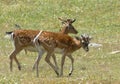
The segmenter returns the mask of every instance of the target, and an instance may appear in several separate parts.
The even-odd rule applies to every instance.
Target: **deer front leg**
[[[63,68],[65,60],[65,55],[63,55],[62,58],[61,63],[61,67],[60,76],[64,75],[63,74]]]
[[[71,75],[74,69],[73,66],[74,60],[72,56],[73,55],[68,55],[68,56],[71,60],[71,65],[69,73],[69,77]]]

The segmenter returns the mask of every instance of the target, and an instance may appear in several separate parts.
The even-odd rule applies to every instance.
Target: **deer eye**
[[[83,42],[84,47],[85,46],[88,46],[88,43],[87,42]]]

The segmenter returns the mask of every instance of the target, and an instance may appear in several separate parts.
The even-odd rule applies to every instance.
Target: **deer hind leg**
[[[53,65],[50,60],[50,56],[53,55],[53,52],[48,52],[46,57],[45,60],[51,67],[55,72],[57,75],[58,77],[59,75],[59,73],[56,66]]]
[[[45,53],[43,52],[39,52],[38,56],[35,63],[33,67],[34,70],[36,66],[36,69],[37,77],[39,77],[39,71],[38,66],[43,54]]]
[[[25,54],[27,54],[27,50],[25,48],[24,50]]]
[[[73,55],[68,55],[68,56],[71,60],[71,65],[69,73],[69,77],[71,75],[74,69],[73,66],[74,60],[72,56]]]
[[[10,57],[10,71],[12,71],[13,59],[14,59],[18,66],[18,69],[21,70],[21,68],[20,64],[17,59],[16,56],[22,49],[16,49],[10,54],[9,59]]]
[[[53,54],[52,57],[54,62],[57,69],[58,71],[59,69],[58,64],[57,63],[55,54]]]
[[[42,56],[45,52],[43,50],[38,52],[38,57],[37,57],[35,62],[32,68],[34,71],[37,65],[38,65],[40,60]]]

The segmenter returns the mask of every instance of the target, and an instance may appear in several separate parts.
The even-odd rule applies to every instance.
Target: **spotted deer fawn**
[[[15,48],[14,49],[9,56],[10,60],[10,69],[12,72],[12,64],[14,59],[18,66],[19,71],[20,69],[21,71],[21,67],[19,62],[17,58],[16,57],[17,54],[24,49],[32,52],[37,52],[39,53],[37,54],[42,56],[46,51],[43,46],[39,46],[39,51],[35,46],[35,41],[34,41],[35,39],[38,35],[39,33],[41,37],[42,34],[43,36],[43,32],[44,32],[45,35],[50,32],[46,31],[44,31],[42,32],[40,34],[40,30],[25,30],[19,29],[21,30],[16,30],[9,32],[7,32],[5,33],[11,35],[12,41],[13,39],[14,46]],[[59,18],[59,20],[61,20],[63,24],[63,27],[60,32],[57,33],[62,34],[66,34],[70,33],[77,34],[77,31],[72,24],[74,21],[75,23],[75,19],[71,20],[73,19],[62,20],[64,19]],[[42,57],[38,56],[38,58],[37,58],[35,63],[33,67],[33,70],[36,66],[37,68],[37,77],[38,75],[38,69],[37,65],[39,61],[38,60]],[[54,58],[55,66],[57,66],[56,59],[56,58],[54,54],[52,54],[53,60]]]

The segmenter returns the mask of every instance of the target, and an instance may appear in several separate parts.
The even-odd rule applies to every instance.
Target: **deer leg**
[[[74,69],[73,66],[74,60],[72,56],[73,55],[68,55],[68,56],[71,60],[71,65],[69,73],[69,77],[71,75]]]
[[[44,53],[45,52],[39,52],[38,56],[35,63],[33,67],[33,68],[37,67],[36,68],[37,77],[39,77],[39,71],[38,66],[41,58]]]
[[[10,55],[9,57],[10,59],[10,71],[12,71],[12,70],[13,58],[15,60],[19,68],[19,71],[21,69],[20,65],[16,57],[16,56],[22,49],[17,50],[16,48]]]
[[[55,54],[53,54],[52,57],[54,62],[57,69],[58,71],[59,69],[58,64],[57,63]]]
[[[25,49],[24,48],[25,54],[27,54],[27,50]]]
[[[63,67],[65,60],[65,55],[63,55],[62,58],[61,63],[61,67],[60,76],[64,75],[63,74]]]
[[[10,59],[10,71],[12,71],[12,70],[13,58],[15,51],[13,51],[9,57]]]
[[[51,45],[49,45],[43,41],[41,41],[39,40],[44,47],[47,51],[47,55],[45,59],[45,60],[53,69],[56,73],[58,76],[59,74],[57,70],[57,67],[53,65],[50,61],[50,56],[53,55],[55,45],[54,44],[53,42]],[[36,39],[35,42],[36,49],[38,44],[39,45],[38,41]],[[55,61],[57,65],[56,58],[55,60]],[[38,50],[39,51],[40,51],[39,47]],[[53,60],[55,58],[54,56]],[[37,66],[38,68],[38,65]]]
[[[15,55],[14,59],[16,62],[18,66],[18,69],[21,70],[21,67],[19,62],[17,58],[16,57]]]
[[[41,58],[44,53],[44,51],[39,51],[38,56],[36,59],[36,60],[33,66],[33,71],[37,65],[38,62],[38,65]]]
[[[47,53],[47,55],[45,59],[46,62],[50,65],[57,75],[59,75],[59,72],[57,71],[57,67],[53,65],[50,61],[50,57],[52,54],[52,52],[48,52],[50,53]]]

